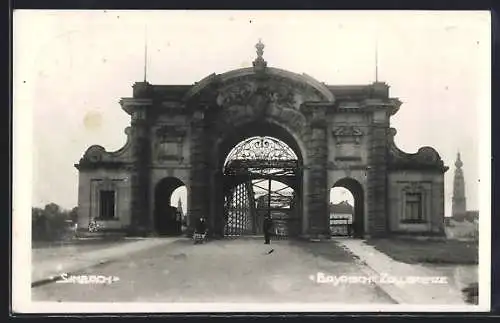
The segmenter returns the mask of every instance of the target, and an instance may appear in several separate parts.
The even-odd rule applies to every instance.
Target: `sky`
[[[278,11],[134,11],[14,11],[14,116],[22,141],[31,142],[31,148],[21,152],[22,160],[32,160],[32,206],[41,206],[53,202],[69,209],[77,205],[78,172],[74,166],[89,146],[99,144],[112,151],[122,148],[126,138],[124,131],[131,121],[118,103],[121,97],[132,97],[132,83],[143,80],[145,60],[144,49],[147,42],[147,80],[153,84],[192,84],[213,73],[223,73],[233,69],[250,66],[256,55],[254,46],[260,38],[265,45],[264,56],[269,66],[309,75],[321,82],[333,85],[368,84],[375,80],[375,52],[378,47],[378,80],[390,84],[390,96],[399,98],[403,103],[400,110],[391,120],[391,126],[397,128],[396,143],[404,152],[413,153],[423,146],[434,146],[450,169],[445,175],[445,214],[450,216],[454,166],[457,151],[461,152],[465,177],[468,209],[479,209],[480,160],[491,157],[479,151],[480,144],[490,135],[480,116],[490,111],[490,20],[488,12],[450,12]]]

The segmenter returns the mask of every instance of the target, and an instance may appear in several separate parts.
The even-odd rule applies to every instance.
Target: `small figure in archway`
[[[195,230],[196,233],[200,233],[202,234],[206,232],[207,227],[205,218],[203,216],[199,218],[196,225]]]
[[[265,242],[265,244],[270,244],[270,238],[272,227],[272,221],[270,217],[268,216],[266,216],[263,222],[263,227]]]
[[[204,217],[200,217],[197,222],[195,227],[194,238],[195,243],[202,242],[206,239],[207,229],[207,227],[206,222]]]

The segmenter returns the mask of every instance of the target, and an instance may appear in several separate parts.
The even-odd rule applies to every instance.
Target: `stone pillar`
[[[388,122],[385,116],[385,111],[375,111],[373,123],[371,125],[371,129],[369,149],[369,168],[367,174],[368,230],[368,234],[373,237],[381,237],[387,234],[388,213],[387,204],[388,195],[387,184],[387,150]]]
[[[213,232],[215,236],[220,237],[224,237],[224,228],[225,224],[224,213],[224,201],[223,178],[223,174],[222,170],[215,169],[212,174],[213,181],[213,185],[211,188],[212,192],[212,197],[211,201],[212,205],[213,228]]]
[[[442,235],[445,235],[444,220],[444,210],[445,206],[444,193],[444,176],[441,174],[436,174],[436,178],[435,178],[429,191],[429,197],[431,200],[430,214],[431,230],[434,233]]]
[[[189,216],[190,230],[193,231],[197,221],[201,216],[208,218],[209,213],[208,203],[209,195],[209,180],[210,180],[207,161],[206,157],[207,147],[206,137],[204,129],[204,115],[202,111],[195,111],[192,118],[191,127],[191,139],[190,152],[191,156],[190,179],[190,188],[189,192],[190,196],[190,203],[191,203]]]
[[[310,137],[308,141],[308,168],[303,171],[308,172],[306,203],[308,204],[308,235],[312,238],[324,238],[329,237],[328,215],[327,204],[327,173],[326,169],[327,163],[327,139],[326,134],[327,130],[325,113],[326,107],[312,107],[312,118],[310,124]]]
[[[131,172],[131,220],[130,233],[133,235],[144,235],[152,231],[152,225],[150,219],[150,209],[149,205],[151,146],[150,131],[150,127],[148,119],[147,105],[136,106],[132,116],[131,128],[132,142],[132,154],[133,162]]]

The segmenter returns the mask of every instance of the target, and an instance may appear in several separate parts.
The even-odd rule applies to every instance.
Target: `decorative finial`
[[[255,46],[255,47],[257,50],[257,58],[254,60],[253,65],[255,68],[262,69],[266,67],[267,66],[267,62],[263,59],[263,51],[265,47],[260,38],[259,41]]]
[[[262,57],[263,53],[263,48],[264,50],[265,46],[262,42],[260,38],[259,37],[259,41],[256,45],[257,53],[258,57]]]
[[[461,156],[459,151],[457,154],[457,159],[455,163],[455,165],[457,168],[461,168],[463,166],[463,162],[461,160]]]

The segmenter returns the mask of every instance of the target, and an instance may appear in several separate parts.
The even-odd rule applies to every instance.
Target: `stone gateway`
[[[389,85],[379,82],[367,85],[343,86],[326,85],[304,74],[298,74],[268,66],[262,56],[264,47],[259,41],[256,59],[251,67],[211,75],[193,85],[152,85],[145,81],[133,84],[133,96],[120,101],[122,109],[131,116],[131,125],[126,129],[127,143],[119,151],[109,152],[100,146],[91,146],[75,166],[79,170],[78,229],[88,233],[89,224],[97,222],[101,233],[112,232],[134,235],[148,235],[174,231],[175,208],[170,207],[170,196],[175,189],[185,185],[187,192],[187,225],[191,228],[199,217],[206,216],[211,233],[215,236],[224,236],[231,218],[228,206],[236,187],[258,178],[281,181],[293,189],[293,217],[295,221],[289,236],[320,239],[331,237],[329,203],[331,187],[346,187],[354,196],[353,229],[357,237],[382,237],[394,234],[444,235],[444,174],[448,169],[432,147],[423,147],[413,154],[406,153],[397,148],[394,142],[396,130],[390,127],[390,119],[399,109],[402,102],[389,96]],[[259,159],[240,159],[238,172],[227,172],[227,158],[238,144],[255,137],[275,139],[295,153],[293,163],[273,154],[265,164]],[[263,172],[258,176],[251,169],[272,165],[275,169],[290,165],[290,172],[279,175]],[[271,210],[271,196],[256,203],[250,198],[246,205],[249,210],[267,203]]]

